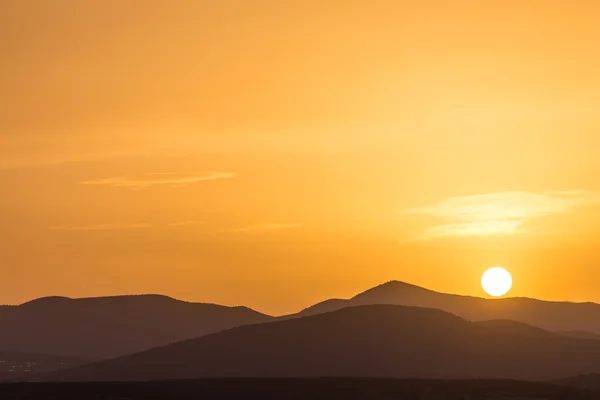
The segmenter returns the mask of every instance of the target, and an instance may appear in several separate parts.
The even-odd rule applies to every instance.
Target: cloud
[[[302,226],[302,224],[285,224],[269,223],[264,224],[260,224],[242,228],[235,229],[234,232],[243,233],[261,233],[289,229],[298,228]]]
[[[450,198],[430,206],[403,210],[402,213],[429,215],[450,221],[450,223],[431,227],[415,239],[428,239],[451,236],[478,236],[507,235],[520,233],[525,223],[533,219],[541,218],[556,214],[567,213],[581,207],[600,204],[600,193],[591,191],[557,191],[542,193],[520,192],[502,192]]]
[[[105,224],[83,225],[69,225],[53,227],[50,229],[57,230],[82,231],[107,230],[118,230],[139,229],[150,228],[152,225],[149,223],[140,223],[136,224]]]
[[[436,226],[426,229],[423,235],[414,239],[419,240],[423,240],[451,236],[481,236],[506,235],[518,233],[519,230],[525,222],[524,220],[489,220],[491,221],[462,222]]]
[[[82,184],[89,185],[99,185],[137,189],[142,189],[160,185],[184,185],[203,181],[221,179],[232,178],[236,176],[236,173],[212,171],[204,171],[199,173],[189,174],[163,173],[156,173],[148,174],[138,177],[114,177],[82,182]]]
[[[205,223],[202,221],[196,221],[188,220],[186,221],[177,221],[168,223],[167,226],[172,227],[179,227],[192,226],[199,225]]]

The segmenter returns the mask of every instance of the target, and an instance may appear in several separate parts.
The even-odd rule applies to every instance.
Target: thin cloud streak
[[[301,224],[296,224],[298,223],[290,224],[265,223],[267,224],[262,224],[236,229],[232,231],[239,233],[262,233],[290,229],[298,228],[304,226]]]
[[[416,241],[452,236],[476,236],[509,235],[521,233],[525,224],[531,220],[545,217],[555,214],[562,214],[571,212],[578,208],[600,204],[600,193],[592,191],[556,191],[543,193],[519,192],[502,192],[449,198],[433,205],[400,211],[409,214],[431,215],[451,222],[450,223],[427,228],[423,234],[416,237]]]
[[[205,171],[193,174],[157,173],[148,174],[138,177],[114,177],[82,182],[85,185],[96,185],[118,187],[133,189],[145,189],[153,186],[166,185],[176,186],[189,184],[204,181],[220,179],[234,178],[236,175],[235,173],[214,171]]]
[[[204,222],[202,221],[194,221],[188,220],[190,221],[177,221],[168,223],[167,226],[172,227],[179,227],[194,226],[204,224]]]
[[[143,229],[152,227],[151,223],[139,223],[137,224],[105,224],[83,225],[69,225],[52,227],[51,230],[83,231],[111,230],[120,230],[139,229]]]
[[[431,227],[425,230],[422,236],[415,237],[415,240],[425,240],[453,236],[478,236],[509,235],[519,233],[520,229],[524,224],[525,220],[492,220],[490,221],[463,222]]]

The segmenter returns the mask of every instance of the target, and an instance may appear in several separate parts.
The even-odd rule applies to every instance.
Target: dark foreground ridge
[[[329,313],[268,323],[245,326],[119,358],[31,377],[34,381],[139,381],[231,377],[374,377],[463,379],[482,378],[499,378],[529,380],[547,380],[600,372],[600,340],[571,338],[513,321],[471,322],[436,309],[385,305],[374,305],[347,308]]]
[[[26,383],[0,384],[0,399],[37,400],[48,400],[52,399],[71,400],[91,399],[100,400],[161,400],[222,399],[303,400],[382,400],[386,399],[419,400],[531,400],[599,400],[600,395],[592,391],[549,383],[494,380],[410,380],[351,378],[333,378],[289,379],[276,378],[272,379],[213,379],[159,382],[89,383]]]

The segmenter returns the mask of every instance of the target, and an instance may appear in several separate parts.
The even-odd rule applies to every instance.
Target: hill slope
[[[58,354],[65,356],[105,358],[119,356],[242,325],[267,321],[272,318],[243,307],[227,307],[209,304],[183,302],[165,296],[151,295],[73,299],[58,297],[43,298],[17,306],[1,307],[0,312],[0,349],[19,352],[49,354]]]
[[[399,281],[392,281],[368,290],[348,300],[342,300],[326,301],[315,305],[302,311],[294,316],[307,316],[352,306],[375,304],[389,304],[435,308],[440,309],[472,321],[480,321],[494,319],[506,319],[523,322],[551,331],[563,332],[576,331],[586,331],[590,333],[600,334],[600,305],[593,303],[552,302],[526,298],[486,299],[482,298],[441,293]]]
[[[325,376],[464,378],[550,379],[600,371],[600,344],[597,340],[574,339],[511,321],[497,321],[482,323],[473,323],[439,310],[411,307],[376,305],[349,308],[314,316],[241,327],[124,357],[53,373],[35,379],[40,380],[91,381],[95,380],[118,381],[176,379],[186,379],[204,377],[292,377]]]

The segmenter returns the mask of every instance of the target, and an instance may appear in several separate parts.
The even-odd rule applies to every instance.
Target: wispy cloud
[[[82,225],[68,225],[52,227],[51,229],[56,230],[83,231],[108,230],[118,230],[139,229],[150,228],[152,225],[149,223],[140,223],[136,224],[104,224]]]
[[[176,221],[168,223],[167,226],[172,227],[179,227],[194,226],[199,225],[204,223],[203,221],[199,221],[187,220],[185,221]]]
[[[549,216],[553,214],[567,213],[581,207],[600,204],[600,196],[599,192],[583,191],[557,191],[542,193],[520,192],[503,192],[450,198],[430,206],[403,210],[402,213],[431,215],[445,220],[449,223],[428,228],[425,232],[415,239],[429,239],[450,236],[483,236],[516,234],[522,232],[524,224],[531,220]]]
[[[202,181],[231,178],[235,177],[236,173],[213,171],[204,171],[199,173],[189,174],[165,173],[157,173],[147,174],[136,177],[114,177],[82,182],[82,184],[89,185],[99,185],[128,188],[133,189],[142,189],[160,185],[170,185],[174,186],[190,184]]]
[[[282,230],[289,229],[298,228],[302,226],[302,224],[298,224],[296,223],[292,224],[288,223],[289,224],[277,223],[267,223],[263,224],[260,224],[242,228],[235,229],[234,232],[243,233],[261,233]]]
[[[492,220],[488,221],[462,222],[436,226],[426,229],[422,235],[415,238],[417,240],[424,240],[450,236],[481,236],[504,235],[517,234],[526,221],[522,220]]]

